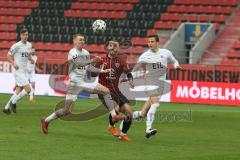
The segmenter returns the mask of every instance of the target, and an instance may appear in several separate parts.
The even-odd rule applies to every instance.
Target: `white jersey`
[[[14,57],[14,63],[18,65],[20,70],[26,71],[27,67],[28,58],[28,54],[29,54],[32,47],[32,44],[30,42],[22,43],[22,41],[20,41],[18,42],[11,46],[11,47],[8,53],[9,55],[13,55]]]
[[[37,56],[35,55],[33,55],[31,56],[34,62],[33,65],[30,60],[28,60],[27,67],[27,71],[33,73],[35,73],[35,68],[37,60]]]
[[[171,51],[170,51],[166,49],[160,49],[156,52],[153,52],[149,49],[140,56],[137,63],[141,63],[146,64],[146,81],[150,81],[160,80],[164,80],[166,79],[167,65],[170,61],[171,62],[173,63],[175,68],[180,65],[179,64],[177,60],[176,60]]]
[[[84,81],[87,75],[86,74],[86,69],[87,69],[89,65],[83,66],[77,68],[74,62],[78,63],[79,62],[85,62],[90,60],[90,55],[88,51],[84,49],[80,50],[82,51],[75,49],[77,48],[72,48],[69,52],[68,56],[69,70],[69,74],[70,80],[75,81]]]

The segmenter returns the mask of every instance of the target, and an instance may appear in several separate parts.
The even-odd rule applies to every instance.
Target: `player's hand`
[[[34,65],[34,60],[33,59],[30,60],[32,65],[33,63]]]
[[[93,60],[94,63],[99,62],[103,61],[102,60],[102,58],[98,56],[96,56]]]
[[[182,70],[182,67],[181,66],[177,66],[176,69],[178,71]]]
[[[12,66],[16,69],[14,70],[18,70],[19,68],[20,67],[16,64],[15,64]]]

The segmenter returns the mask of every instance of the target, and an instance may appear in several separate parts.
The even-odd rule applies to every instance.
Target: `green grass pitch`
[[[145,128],[145,121],[134,121],[130,129],[128,134],[131,140],[128,142],[119,140],[111,135],[107,130],[107,115],[85,122],[69,122],[57,120],[50,124],[49,130],[49,134],[45,135],[41,132],[40,121],[41,116],[50,114],[53,110],[55,104],[65,98],[61,97],[55,97],[40,96],[36,97],[37,103],[34,105],[28,105],[28,97],[23,98],[18,104],[17,114],[6,115],[0,112],[0,160],[14,160],[18,159],[29,160],[121,160],[239,160],[240,154],[240,108],[236,107],[211,106],[207,105],[198,105],[162,103],[158,111],[158,115],[154,124],[154,128],[158,129],[158,133],[149,139],[144,138]],[[100,104],[100,101],[96,99],[79,99],[75,106],[74,112],[88,110]],[[10,96],[1,94],[0,99],[1,108],[3,107]],[[143,103],[139,101],[133,109],[136,110],[140,108]],[[185,119],[180,117],[181,114],[186,114]]]

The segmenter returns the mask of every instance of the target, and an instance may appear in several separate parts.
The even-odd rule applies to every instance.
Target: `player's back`
[[[30,51],[32,47],[32,44],[29,42],[24,43],[21,41],[18,42],[11,46],[10,51],[9,49],[9,54],[14,56],[14,63],[18,65],[20,70],[25,70],[27,69],[28,57]]]

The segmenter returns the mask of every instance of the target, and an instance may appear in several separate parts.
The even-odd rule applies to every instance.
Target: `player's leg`
[[[148,111],[147,113],[146,126],[146,138],[150,138],[153,135],[157,133],[157,130],[152,128],[152,125],[155,118],[155,114],[160,104],[159,103],[159,98],[155,96],[151,96],[153,97],[150,97],[151,106]]]
[[[47,118],[43,117],[42,118],[41,120],[42,128],[43,133],[48,134],[48,126],[50,122],[56,119],[67,115],[70,114],[74,105],[74,103],[77,99],[78,94],[81,92],[82,92],[83,88],[80,86],[76,85],[76,83],[70,83],[67,87],[67,93],[66,97],[65,104],[64,108],[61,108],[49,115]]]
[[[132,113],[133,115],[131,107],[129,104],[130,103],[127,103],[123,104],[123,105],[125,116],[123,120],[120,125],[120,128],[121,132],[119,138],[119,139],[124,140],[129,140],[128,135],[127,137],[127,133],[132,123]]]
[[[110,113],[109,116],[109,122],[108,131],[112,133],[113,136],[118,137],[120,135],[120,131],[115,127],[115,125],[117,122],[118,121],[113,121],[112,115]],[[119,108],[118,104],[115,108],[115,110],[118,116],[120,114],[119,112]]]
[[[113,121],[112,115],[110,113],[109,116],[108,121],[109,119],[108,131],[112,133],[113,136],[119,136],[120,134],[120,132],[116,129],[115,124],[117,121]],[[106,108],[108,108],[106,104],[105,100],[102,94],[98,94],[98,96],[102,103]],[[115,111],[117,114],[118,116],[119,114],[119,107],[116,103],[115,101]],[[112,92],[111,96],[114,97],[114,95]]]
[[[147,113],[151,106],[151,104],[150,100],[147,100],[144,104],[144,105],[140,111],[134,111],[133,114],[133,119],[136,119],[146,117]]]
[[[31,92],[29,93],[30,99],[29,97],[29,102],[30,104],[34,104],[35,102],[34,97],[33,99],[35,88],[35,74],[33,73],[29,73],[28,76],[29,76],[29,80],[31,88]]]
[[[35,103],[34,96],[35,86],[35,82],[33,81],[31,81],[31,92],[29,94],[30,96],[29,101],[32,105],[33,104]]]
[[[16,105],[17,101],[21,99],[21,98],[27,94],[28,94],[32,91],[31,90],[30,84],[28,84],[24,86],[23,87],[22,91],[18,94],[16,95],[18,96],[14,96],[16,97],[12,100],[11,105],[11,106],[14,110],[14,107],[16,109]],[[16,110],[14,111],[16,112]]]
[[[42,129],[43,133],[48,134],[48,126],[50,122],[58,118],[66,116],[71,113],[74,105],[74,101],[77,99],[77,95],[67,95],[66,98],[65,103],[65,107],[63,108],[61,108],[57,110],[51,114],[47,117],[42,117],[41,121],[42,125]]]
[[[95,93],[102,94],[107,107],[113,119],[113,121],[118,121],[120,118],[121,117],[117,115],[115,109],[115,102],[112,97],[108,88],[98,83],[97,84],[93,91]]]
[[[63,108],[61,108],[57,110],[49,116],[46,118],[46,122],[50,123],[51,121],[56,119],[67,115],[71,113],[72,111],[72,110],[74,103],[75,100],[72,99],[66,99],[65,102],[65,107]],[[70,96],[68,95],[67,95],[67,98]]]
[[[16,82],[17,85],[23,87],[23,90],[12,99],[14,100],[12,100],[10,105],[14,113],[15,111],[16,113],[16,102],[21,99],[21,98],[27,94],[29,94],[31,90],[30,83],[29,85],[28,77],[27,73],[18,71],[16,71],[15,70],[14,75]]]
[[[9,114],[11,113],[10,108],[10,104],[12,101],[17,95],[18,94],[20,93],[21,89],[21,87],[18,87],[16,84],[15,89],[15,93],[11,96],[9,100],[5,106],[3,110],[4,113]]]
[[[110,113],[109,116],[109,128],[111,128],[115,127],[115,125],[116,121],[113,121],[112,115]],[[119,106],[117,105],[116,104],[115,111],[117,114],[118,116],[119,114]]]

